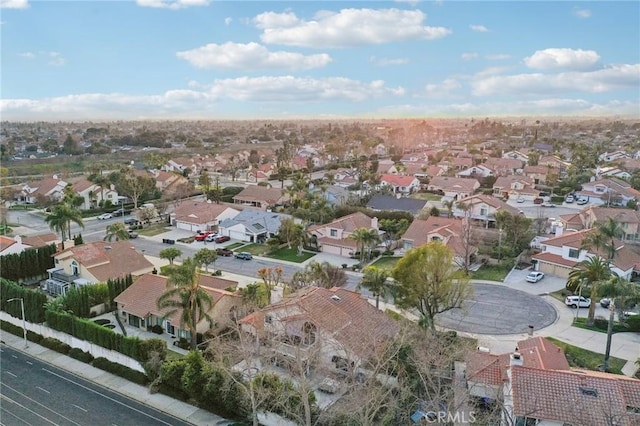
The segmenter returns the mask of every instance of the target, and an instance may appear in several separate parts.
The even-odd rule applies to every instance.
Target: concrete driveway
[[[504,280],[504,284],[509,286],[511,288],[538,295],[551,293],[565,288],[567,279],[551,275],[547,275],[540,281],[536,283],[528,283],[525,278],[532,270],[530,267],[529,269],[519,270],[513,269]]]

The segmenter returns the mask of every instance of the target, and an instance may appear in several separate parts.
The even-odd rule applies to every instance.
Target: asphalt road
[[[0,377],[0,424],[8,426],[17,425],[62,425],[91,426],[110,425],[114,426],[129,425],[187,425],[191,424],[133,400],[48,364],[42,362],[31,356],[2,345],[1,350],[2,371]]]

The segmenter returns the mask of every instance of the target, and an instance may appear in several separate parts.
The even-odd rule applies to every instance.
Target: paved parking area
[[[528,293],[537,295],[551,293],[565,288],[567,279],[551,275],[547,275],[540,281],[536,283],[528,283],[525,278],[532,270],[531,268],[523,270],[514,270],[504,279],[504,284],[511,288],[523,291]]]
[[[531,324],[537,331],[554,323],[557,318],[557,311],[542,297],[501,285],[473,283],[475,293],[473,300],[466,302],[462,309],[454,309],[439,315],[436,319],[437,325],[446,328],[469,333],[497,335],[502,335],[524,333],[528,332]]]

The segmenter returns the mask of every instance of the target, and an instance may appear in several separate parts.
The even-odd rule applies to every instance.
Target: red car
[[[225,242],[230,241],[230,237],[226,236],[220,236],[214,239],[215,243],[221,243]]]
[[[207,236],[213,233],[213,231],[206,231],[199,233],[194,237],[195,241],[204,241]]]

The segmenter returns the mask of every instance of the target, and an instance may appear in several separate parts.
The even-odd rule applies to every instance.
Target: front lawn
[[[253,255],[259,256],[263,256],[267,254],[268,248],[267,246],[263,244],[252,243],[250,244],[244,245],[240,251],[245,252],[251,253]],[[233,250],[233,248],[231,248],[235,245],[233,244],[229,246],[226,248]],[[240,243],[235,243],[238,244]]]
[[[430,193],[415,193],[410,196],[410,197],[416,199],[418,199],[428,201],[439,201],[441,200],[443,196],[441,195]]]
[[[247,244],[243,242],[236,242],[224,247],[225,248],[229,250],[233,250],[238,248],[243,247]]]
[[[290,250],[287,246],[276,251],[265,256],[267,257],[287,261],[298,263],[303,262],[312,257],[317,254],[313,252],[304,251],[298,256],[298,249],[293,246]]]
[[[152,236],[159,235],[166,232],[171,229],[167,224],[163,223],[159,223],[157,224],[153,224],[143,229],[135,230],[139,235]]]
[[[571,345],[562,341],[547,336],[548,340],[561,347],[564,351],[568,362],[571,367],[580,368],[584,368],[595,371],[598,371],[598,366],[603,364],[604,359],[604,355]],[[616,374],[622,374],[622,369],[627,361],[619,358],[610,357],[609,362],[609,367],[608,372]]]
[[[390,270],[394,268],[397,263],[401,258],[401,257],[386,256],[382,256],[370,265],[370,266],[374,266],[381,269],[386,269]]]
[[[482,280],[503,281],[504,279],[510,271],[511,267],[504,265],[483,265],[476,271],[470,273],[471,279]]]
[[[587,318],[582,317],[580,318],[574,319],[573,324],[574,327],[595,331],[603,333],[607,333],[608,323],[608,319],[600,319],[596,318],[593,325],[587,325],[586,322]],[[618,322],[614,321],[613,328],[613,333],[625,332],[629,331],[628,327]]]

